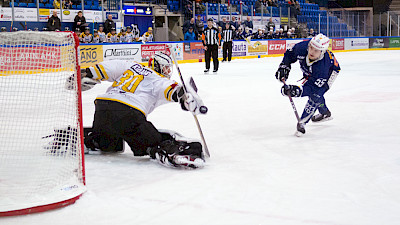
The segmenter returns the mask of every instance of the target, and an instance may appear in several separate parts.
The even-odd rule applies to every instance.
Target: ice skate
[[[315,115],[311,118],[312,122],[321,122],[328,121],[334,119],[331,117],[331,113],[329,110],[324,114],[319,114]]]

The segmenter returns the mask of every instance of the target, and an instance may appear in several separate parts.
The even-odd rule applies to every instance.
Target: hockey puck
[[[200,113],[205,114],[208,112],[208,108],[205,106],[201,106],[199,109]]]

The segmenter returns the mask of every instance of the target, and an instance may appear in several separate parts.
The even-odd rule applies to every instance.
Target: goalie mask
[[[172,72],[173,65],[172,60],[170,56],[162,52],[156,52],[154,56],[149,60],[149,67],[158,73],[167,78],[170,79]]]

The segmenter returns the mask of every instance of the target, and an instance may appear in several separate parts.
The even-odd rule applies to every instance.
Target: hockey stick
[[[290,94],[289,92],[288,95],[287,95],[289,99],[292,106],[294,112],[297,119],[298,123],[300,123],[300,118],[297,111],[296,107],[294,103],[291,95]],[[285,80],[281,80],[285,86],[287,86]]]
[[[175,48],[170,45],[168,45],[166,46],[170,49],[172,58],[175,64],[176,69],[177,67],[178,74],[181,80],[185,94],[188,92],[184,81],[179,67],[177,62],[174,49]],[[192,114],[195,120],[198,130],[204,146],[204,150],[207,157],[210,157],[210,155],[205,139],[201,128],[196,114],[192,112]],[[205,106],[201,106],[203,107],[200,107],[200,112],[204,113],[207,112],[207,108]]]

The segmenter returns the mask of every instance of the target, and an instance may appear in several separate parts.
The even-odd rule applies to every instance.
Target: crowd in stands
[[[242,22],[241,21],[237,21],[235,16],[233,16],[231,21],[227,21],[226,17],[223,17],[221,21],[214,22],[214,27],[218,28],[220,32],[221,32],[227,28],[226,24],[230,24],[229,28],[234,30],[234,40],[263,39],[283,39],[302,38],[299,27],[292,27],[286,30],[282,28],[278,28],[272,20],[272,18],[270,18],[268,23],[264,27],[256,29],[254,28],[253,23],[250,16],[247,16],[246,20]],[[201,35],[204,29],[204,24],[201,19],[200,14],[197,19],[193,18],[185,22],[183,26],[184,40],[187,41],[197,40],[201,40]],[[316,35],[315,31],[310,29],[310,34],[306,37],[311,37]]]
[[[98,0],[83,1],[84,0],[38,0],[39,8],[51,8],[58,9],[62,6],[63,9],[76,9],[81,10],[82,8],[82,2],[84,3],[84,8],[86,9],[97,10],[101,10],[100,1]],[[14,7],[21,7],[36,8],[37,6],[36,0],[15,0],[14,3]],[[10,0],[0,0],[0,6],[5,7],[11,7],[12,5],[12,1]]]

